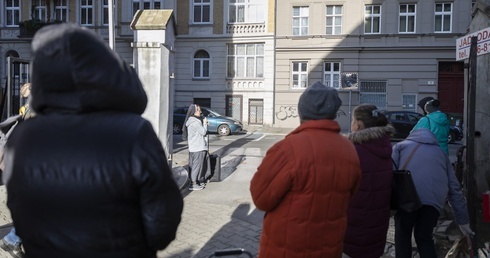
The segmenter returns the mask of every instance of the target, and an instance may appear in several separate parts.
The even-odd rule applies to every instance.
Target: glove
[[[464,225],[459,225],[459,227],[464,236],[469,235],[475,235],[475,233],[471,230],[470,225],[471,224],[462,224]]]

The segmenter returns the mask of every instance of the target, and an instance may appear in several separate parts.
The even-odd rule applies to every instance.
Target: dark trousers
[[[439,213],[433,206],[424,205],[419,210],[412,212],[397,211],[395,215],[395,253],[397,258],[407,258],[412,257],[412,248],[411,244],[412,234],[412,230],[416,242],[418,251],[421,258],[432,258],[437,257],[435,245],[433,239],[433,230],[437,223],[439,217]]]

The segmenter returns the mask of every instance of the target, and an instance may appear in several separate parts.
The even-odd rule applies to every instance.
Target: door
[[[438,81],[438,92],[439,90],[438,98],[441,102],[441,111],[448,113],[452,113],[463,114],[464,110],[464,62],[439,62]]]
[[[240,121],[242,121],[242,108],[243,96],[241,95],[227,95],[226,98],[226,111],[225,115],[236,119]]]
[[[258,125],[262,125],[263,123],[263,110],[264,108],[263,99],[250,99],[249,102],[249,124]]]

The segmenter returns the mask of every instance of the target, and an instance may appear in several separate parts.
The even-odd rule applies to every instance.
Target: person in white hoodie
[[[208,122],[205,116],[201,120],[202,114],[200,106],[196,104],[190,104],[186,117],[184,133],[187,137],[189,153],[190,180],[189,191],[203,190],[206,183],[206,173],[208,166],[207,157],[208,153],[207,130]]]

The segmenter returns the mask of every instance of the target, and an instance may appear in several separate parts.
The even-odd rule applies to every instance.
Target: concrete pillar
[[[173,118],[174,94],[173,75],[175,30],[172,10],[139,10],[135,15],[131,24],[131,28],[134,32],[133,52],[134,56],[134,66],[138,73],[148,97],[148,104],[143,116],[151,122],[162,143],[170,165],[172,164],[173,140]]]

